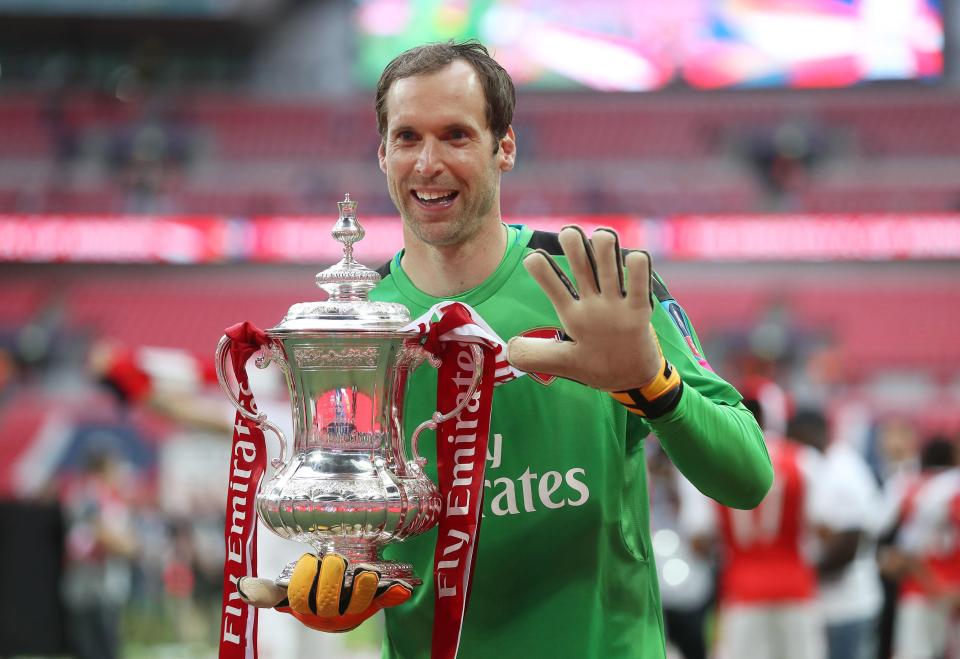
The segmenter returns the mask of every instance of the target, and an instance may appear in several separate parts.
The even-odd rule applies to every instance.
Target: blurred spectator
[[[65,184],[67,180],[67,169],[79,153],[80,147],[79,131],[68,111],[71,80],[75,73],[74,64],[70,59],[61,55],[52,57],[45,65],[40,75],[39,87],[42,92],[40,110],[41,120],[49,135],[53,151],[52,155],[56,184]]]
[[[63,585],[64,602],[68,612],[68,626],[71,642],[79,659],[112,659],[120,656],[120,625],[122,609],[129,597],[131,578],[131,563],[138,545],[133,529],[129,505],[126,499],[121,463],[112,455],[105,452],[93,452],[88,456],[83,475],[65,492],[64,501],[67,530],[66,534],[67,554]]]
[[[744,148],[747,160],[753,168],[767,197],[769,210],[792,210],[795,203],[794,195],[805,186],[813,169],[826,156],[826,141],[823,131],[808,121],[797,119],[787,119],[771,127],[755,129],[746,137]]]
[[[143,121],[116,135],[111,154],[111,164],[125,194],[124,211],[130,213],[161,213],[174,211],[169,198],[185,168],[189,157],[189,136],[185,127],[175,119],[155,117]]]
[[[111,341],[100,341],[91,350],[89,364],[92,372],[127,405],[145,407],[187,428],[215,433],[226,442],[233,432],[233,411],[222,403],[211,409],[196,393],[199,386],[213,382],[208,368],[213,362],[202,361],[181,351],[143,348],[133,349]],[[214,626],[218,628],[222,582],[222,562],[210,565],[211,547],[197,548],[197,527],[201,520],[194,518],[191,525],[180,519],[170,524],[169,548],[163,561],[163,579],[169,616],[178,641],[195,641],[204,630],[197,624],[202,622],[203,611],[198,600],[215,601],[217,606]],[[347,635],[318,633],[303,625],[291,616],[269,609],[258,611],[258,653],[264,659],[313,656],[342,656],[346,651]],[[252,369],[248,371],[252,390],[256,393],[259,411],[280,424],[287,437],[292,437],[289,397],[278,379],[279,371]],[[307,550],[306,545],[278,537],[261,524],[258,528],[258,573],[273,577]],[[215,532],[217,556],[223,560],[222,521],[220,517],[220,527]],[[268,441],[268,462],[280,456],[278,442]],[[229,463],[229,456],[224,454],[224,469]]]
[[[711,502],[681,475],[657,442],[647,442],[649,479],[652,544],[657,564],[666,633],[669,641],[680,653],[684,659],[706,659],[705,623],[708,609],[713,600],[714,583],[710,545],[701,532],[711,512]]]
[[[904,499],[909,490],[915,486],[920,474],[922,460],[918,459],[918,450],[916,433],[911,422],[902,418],[889,418],[879,424],[870,455],[873,459],[872,465],[881,480],[883,501],[879,523],[878,558],[883,595],[883,605],[879,621],[878,638],[878,659],[890,659],[893,645],[893,630],[902,575],[897,552],[890,551],[902,521]]]
[[[818,410],[806,409],[796,413],[788,424],[787,436],[812,447],[824,456],[811,503],[812,517],[816,525],[819,550],[817,569],[819,577],[820,603],[826,626],[829,659],[871,659],[875,656],[876,628],[882,597],[874,553],[879,522],[880,492],[866,462],[845,437],[835,437],[831,442],[826,419]]]
[[[953,628],[953,657],[960,656],[960,638],[956,631],[960,621],[960,470],[957,466],[956,445],[945,437],[934,437],[926,442],[921,452],[920,471],[904,490],[899,512],[899,526],[895,546],[884,554],[883,566],[885,572],[902,578],[894,630],[894,658],[899,659],[938,659],[946,656]]]
[[[721,548],[719,602],[720,610],[717,659],[821,659],[827,655],[821,617],[817,609],[817,579],[813,562],[806,552],[810,528],[811,500],[819,484],[815,477],[820,460],[814,449],[787,440],[771,426],[782,426],[783,413],[786,409],[786,395],[774,382],[754,381],[744,386],[745,405],[752,411],[763,429],[775,474],[773,487],[759,507],[753,510],[736,510],[716,505]]]
[[[918,468],[917,436],[912,423],[906,419],[895,418],[888,420],[880,426],[879,443],[881,463],[880,468],[881,479],[885,482],[900,474],[914,474]]]

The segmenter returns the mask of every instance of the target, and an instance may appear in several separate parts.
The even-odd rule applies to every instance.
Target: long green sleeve
[[[732,406],[712,401],[691,386],[685,386],[680,402],[672,412],[660,418],[649,421],[652,430],[658,437],[664,450],[677,467],[701,492],[727,506],[744,509],[753,508],[759,504],[772,484],[773,472],[761,432],[752,414],[741,404]]]
[[[648,426],[657,436],[666,453],[678,468],[701,492],[725,505],[736,508],[752,508],[759,504],[772,484],[773,472],[762,433],[754,417],[742,404],[742,398],[735,388],[709,369],[695,330],[684,312],[664,288],[658,293],[659,301],[652,320],[665,356],[678,370],[684,383],[683,394],[676,408],[662,417],[646,421]]]

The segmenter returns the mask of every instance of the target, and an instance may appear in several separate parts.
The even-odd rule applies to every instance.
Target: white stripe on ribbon
[[[495,379],[494,386],[498,386],[526,374],[511,366],[507,360],[506,343],[473,308],[463,302],[445,301],[434,305],[426,312],[400,330],[426,334],[435,317],[442,318],[449,306],[458,305],[468,312],[471,322],[452,329],[439,337],[441,341],[455,341],[485,344],[494,350],[496,360]]]

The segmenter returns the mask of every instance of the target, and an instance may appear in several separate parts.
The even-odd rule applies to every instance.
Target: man
[[[898,659],[934,659],[947,656],[948,648],[955,647],[954,657],[960,650],[960,631],[957,624],[960,619],[960,468],[956,467],[955,443],[944,437],[934,437],[926,443],[921,452],[920,473],[905,491],[899,515],[901,521],[895,547],[889,551],[900,565],[901,580],[899,604],[895,620],[893,655]]]
[[[812,558],[807,555],[810,527],[810,502],[817,486],[814,476],[819,458],[812,448],[787,440],[772,429],[766,418],[784,418],[783,406],[763,405],[764,400],[786,400],[779,387],[771,382],[763,382],[745,390],[744,404],[753,412],[764,431],[775,474],[774,484],[764,501],[754,510],[735,510],[717,505],[721,543],[719,603],[718,659],[824,659],[827,649],[817,609],[817,579]],[[763,394],[774,390],[781,394],[778,398]]]
[[[138,545],[121,461],[107,450],[91,450],[87,456],[82,477],[68,487],[63,496],[66,526],[66,560],[62,585],[62,594],[68,613],[68,627],[75,656],[81,659],[110,659],[122,656],[120,626],[122,611],[129,596],[132,574],[132,561],[136,554]]]
[[[874,555],[880,519],[881,498],[878,486],[865,461],[846,438],[839,436],[831,441],[827,420],[818,410],[800,410],[788,424],[787,437],[811,446],[823,455],[817,486],[812,504],[812,513],[820,546],[817,568],[820,591],[819,601],[826,626],[829,659],[867,659],[875,656],[876,629],[882,602],[882,592]]]
[[[714,540],[703,531],[713,527],[713,503],[680,474],[656,441],[645,441],[649,491],[649,513],[652,543],[658,574],[658,580],[669,651],[674,648],[676,657],[684,659],[705,659],[709,656],[706,634],[706,623],[715,598]]]
[[[651,275],[648,255],[637,251],[623,257],[613,231],[597,231],[591,240],[574,227],[553,235],[502,223],[499,206],[500,176],[513,168],[518,146],[511,123],[514,103],[513,81],[480,44],[432,44],[403,53],[386,68],[378,86],[379,163],[403,222],[404,248],[382,271],[385,277],[370,298],[403,302],[415,317],[446,298],[469,304],[501,337],[512,337],[508,355],[514,366],[531,374],[499,388],[494,394],[482,524],[470,602],[460,640],[460,657],[664,657],[665,648],[656,573],[651,559],[643,439],[653,430],[674,462],[705,494],[744,509],[759,504],[773,477],[760,431],[735,390],[703,365],[695,333],[659,279]],[[434,616],[432,568],[436,531],[388,547],[384,557],[412,563],[425,584],[413,592],[398,583],[380,584],[361,573],[347,592],[340,581],[354,569],[337,556],[302,557],[290,581],[288,606],[306,624],[333,632],[351,627],[387,605],[384,657],[428,657]],[[421,368],[412,374],[405,419],[428,418],[436,406],[436,373]],[[261,605],[259,584],[247,582],[240,592]],[[435,462],[430,442],[419,443],[431,469]],[[530,334],[565,336],[570,340],[523,337]]]

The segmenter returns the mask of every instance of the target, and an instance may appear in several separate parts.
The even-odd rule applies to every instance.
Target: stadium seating
[[[531,205],[572,212],[663,214],[684,213],[903,211],[951,210],[960,202],[960,162],[950,156],[960,151],[960,127],[955,120],[960,101],[956,92],[911,88],[818,92],[744,92],[692,97],[689,93],[593,96],[529,94],[522,99],[515,121],[522,156],[509,184],[518,190],[506,205],[509,210]],[[373,111],[367,98],[317,102],[269,101],[245,96],[213,93],[152,99],[135,105],[87,92],[52,98],[25,94],[0,97],[0,212],[160,212],[248,214],[314,212],[317,193],[346,186],[364,192],[377,208],[390,209],[374,159],[378,142]],[[787,124],[801,128],[810,158],[778,194],[763,186],[757,149],[777,148],[777,130]],[[659,170],[696,172],[680,183]],[[256,185],[235,184],[256,171]],[[23,172],[36,170],[25,187]],[[536,174],[542,166],[550,175]]]

